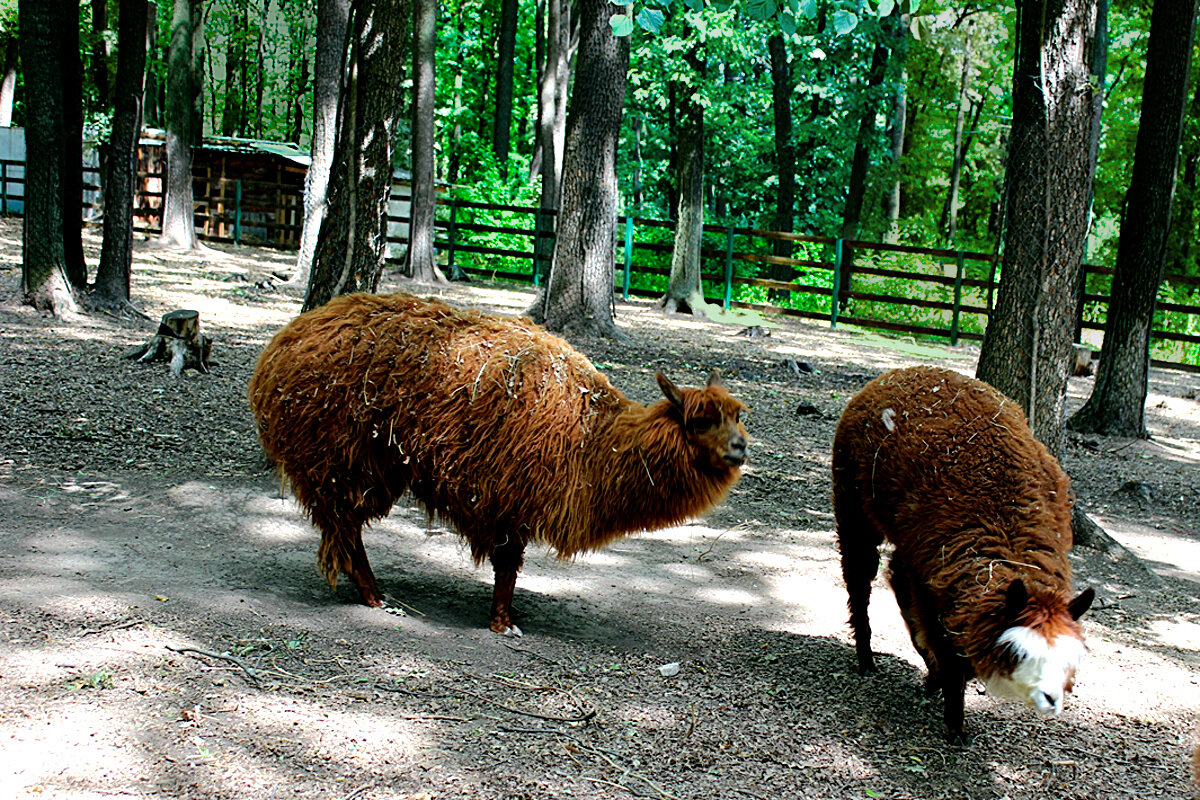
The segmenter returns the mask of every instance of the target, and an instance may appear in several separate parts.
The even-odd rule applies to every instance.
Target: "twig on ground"
[[[597,716],[597,711],[591,710],[573,717],[565,717],[549,715],[544,715],[539,713],[516,708],[467,690],[451,686],[452,691],[469,696],[514,714],[555,722],[574,723],[586,722]]]
[[[368,783],[361,786],[345,796],[344,800],[353,800],[366,792],[372,788],[373,788],[373,784]]]
[[[85,636],[130,628],[138,625],[145,624],[146,620],[138,618],[107,624],[92,628],[85,628],[80,636]]]
[[[736,790],[740,793],[752,797],[757,799],[755,800],[769,800],[766,796],[759,794],[743,788],[739,788]]]
[[[247,678],[257,686],[261,683],[253,668],[249,667],[238,657],[197,648],[187,647],[177,647],[166,645],[166,649],[180,654],[195,655],[228,662],[233,664],[243,671]]]
[[[569,668],[568,665],[529,649],[520,648],[506,644],[504,646],[513,651],[524,654],[565,669]]]

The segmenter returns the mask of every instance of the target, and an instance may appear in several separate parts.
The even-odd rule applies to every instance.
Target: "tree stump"
[[[157,333],[145,343],[126,352],[125,359],[136,359],[139,363],[157,361],[169,361],[171,373],[177,377],[188,368],[207,374],[211,365],[216,363],[211,358],[212,338],[200,333],[199,312],[192,310],[175,310],[163,315]]]

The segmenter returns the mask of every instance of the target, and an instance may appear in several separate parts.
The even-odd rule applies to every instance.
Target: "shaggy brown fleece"
[[[882,541],[895,545],[889,576],[915,645],[930,668],[931,685],[942,687],[948,706],[947,721],[961,737],[961,712],[948,707],[962,702],[960,685],[973,676],[1010,675],[1014,666],[1013,652],[996,644],[1004,630],[1018,624],[1039,631],[1051,643],[1057,636],[1083,637],[1070,609],[1071,494],[1067,477],[1043,445],[1032,436],[1022,410],[990,385],[941,368],[918,367],[891,371],[871,382],[848,404],[837,428],[833,453],[834,495],[839,542],[861,672],[874,668],[866,609]]]
[[[714,380],[703,390],[679,389],[659,375],[667,399],[647,407],[628,399],[569,344],[523,318],[503,318],[407,295],[351,294],[300,316],[274,337],[260,357],[248,390],[264,447],[291,482],[297,498],[323,533],[319,562],[331,585],[343,571],[357,583],[367,604],[378,605],[382,601],[361,544],[362,524],[387,514],[395,500],[409,490],[432,516],[443,518],[467,540],[477,564],[490,557],[498,575],[492,628],[509,631],[508,604],[526,542],[544,542],[565,558],[599,548],[625,533],[676,524],[719,503],[739,476],[747,436],[738,419],[744,406]]]

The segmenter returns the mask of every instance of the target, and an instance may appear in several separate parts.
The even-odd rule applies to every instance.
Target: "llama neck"
[[[696,452],[676,421],[669,416],[668,404],[662,402],[646,407],[628,405],[597,440],[605,453],[596,452],[594,486],[600,490],[596,496],[598,516],[606,528],[625,531],[647,530],[668,526],[703,513],[722,499],[739,474],[735,468],[715,469],[704,461],[704,455]]]

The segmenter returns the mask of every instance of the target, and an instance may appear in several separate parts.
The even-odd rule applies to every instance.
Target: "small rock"
[[[1100,447],[1100,438],[1093,436],[1089,436],[1082,439],[1081,442],[1082,446],[1090,450],[1099,451]]]
[[[1152,490],[1150,486],[1140,481],[1128,481],[1120,487],[1120,493],[1127,494],[1141,500],[1148,501],[1152,498]]]
[[[676,675],[680,672],[681,666],[680,662],[672,662],[661,665],[658,670],[663,677],[672,677]]]
[[[815,406],[809,403],[801,402],[796,408],[794,413],[798,416],[823,417],[822,412]]]

